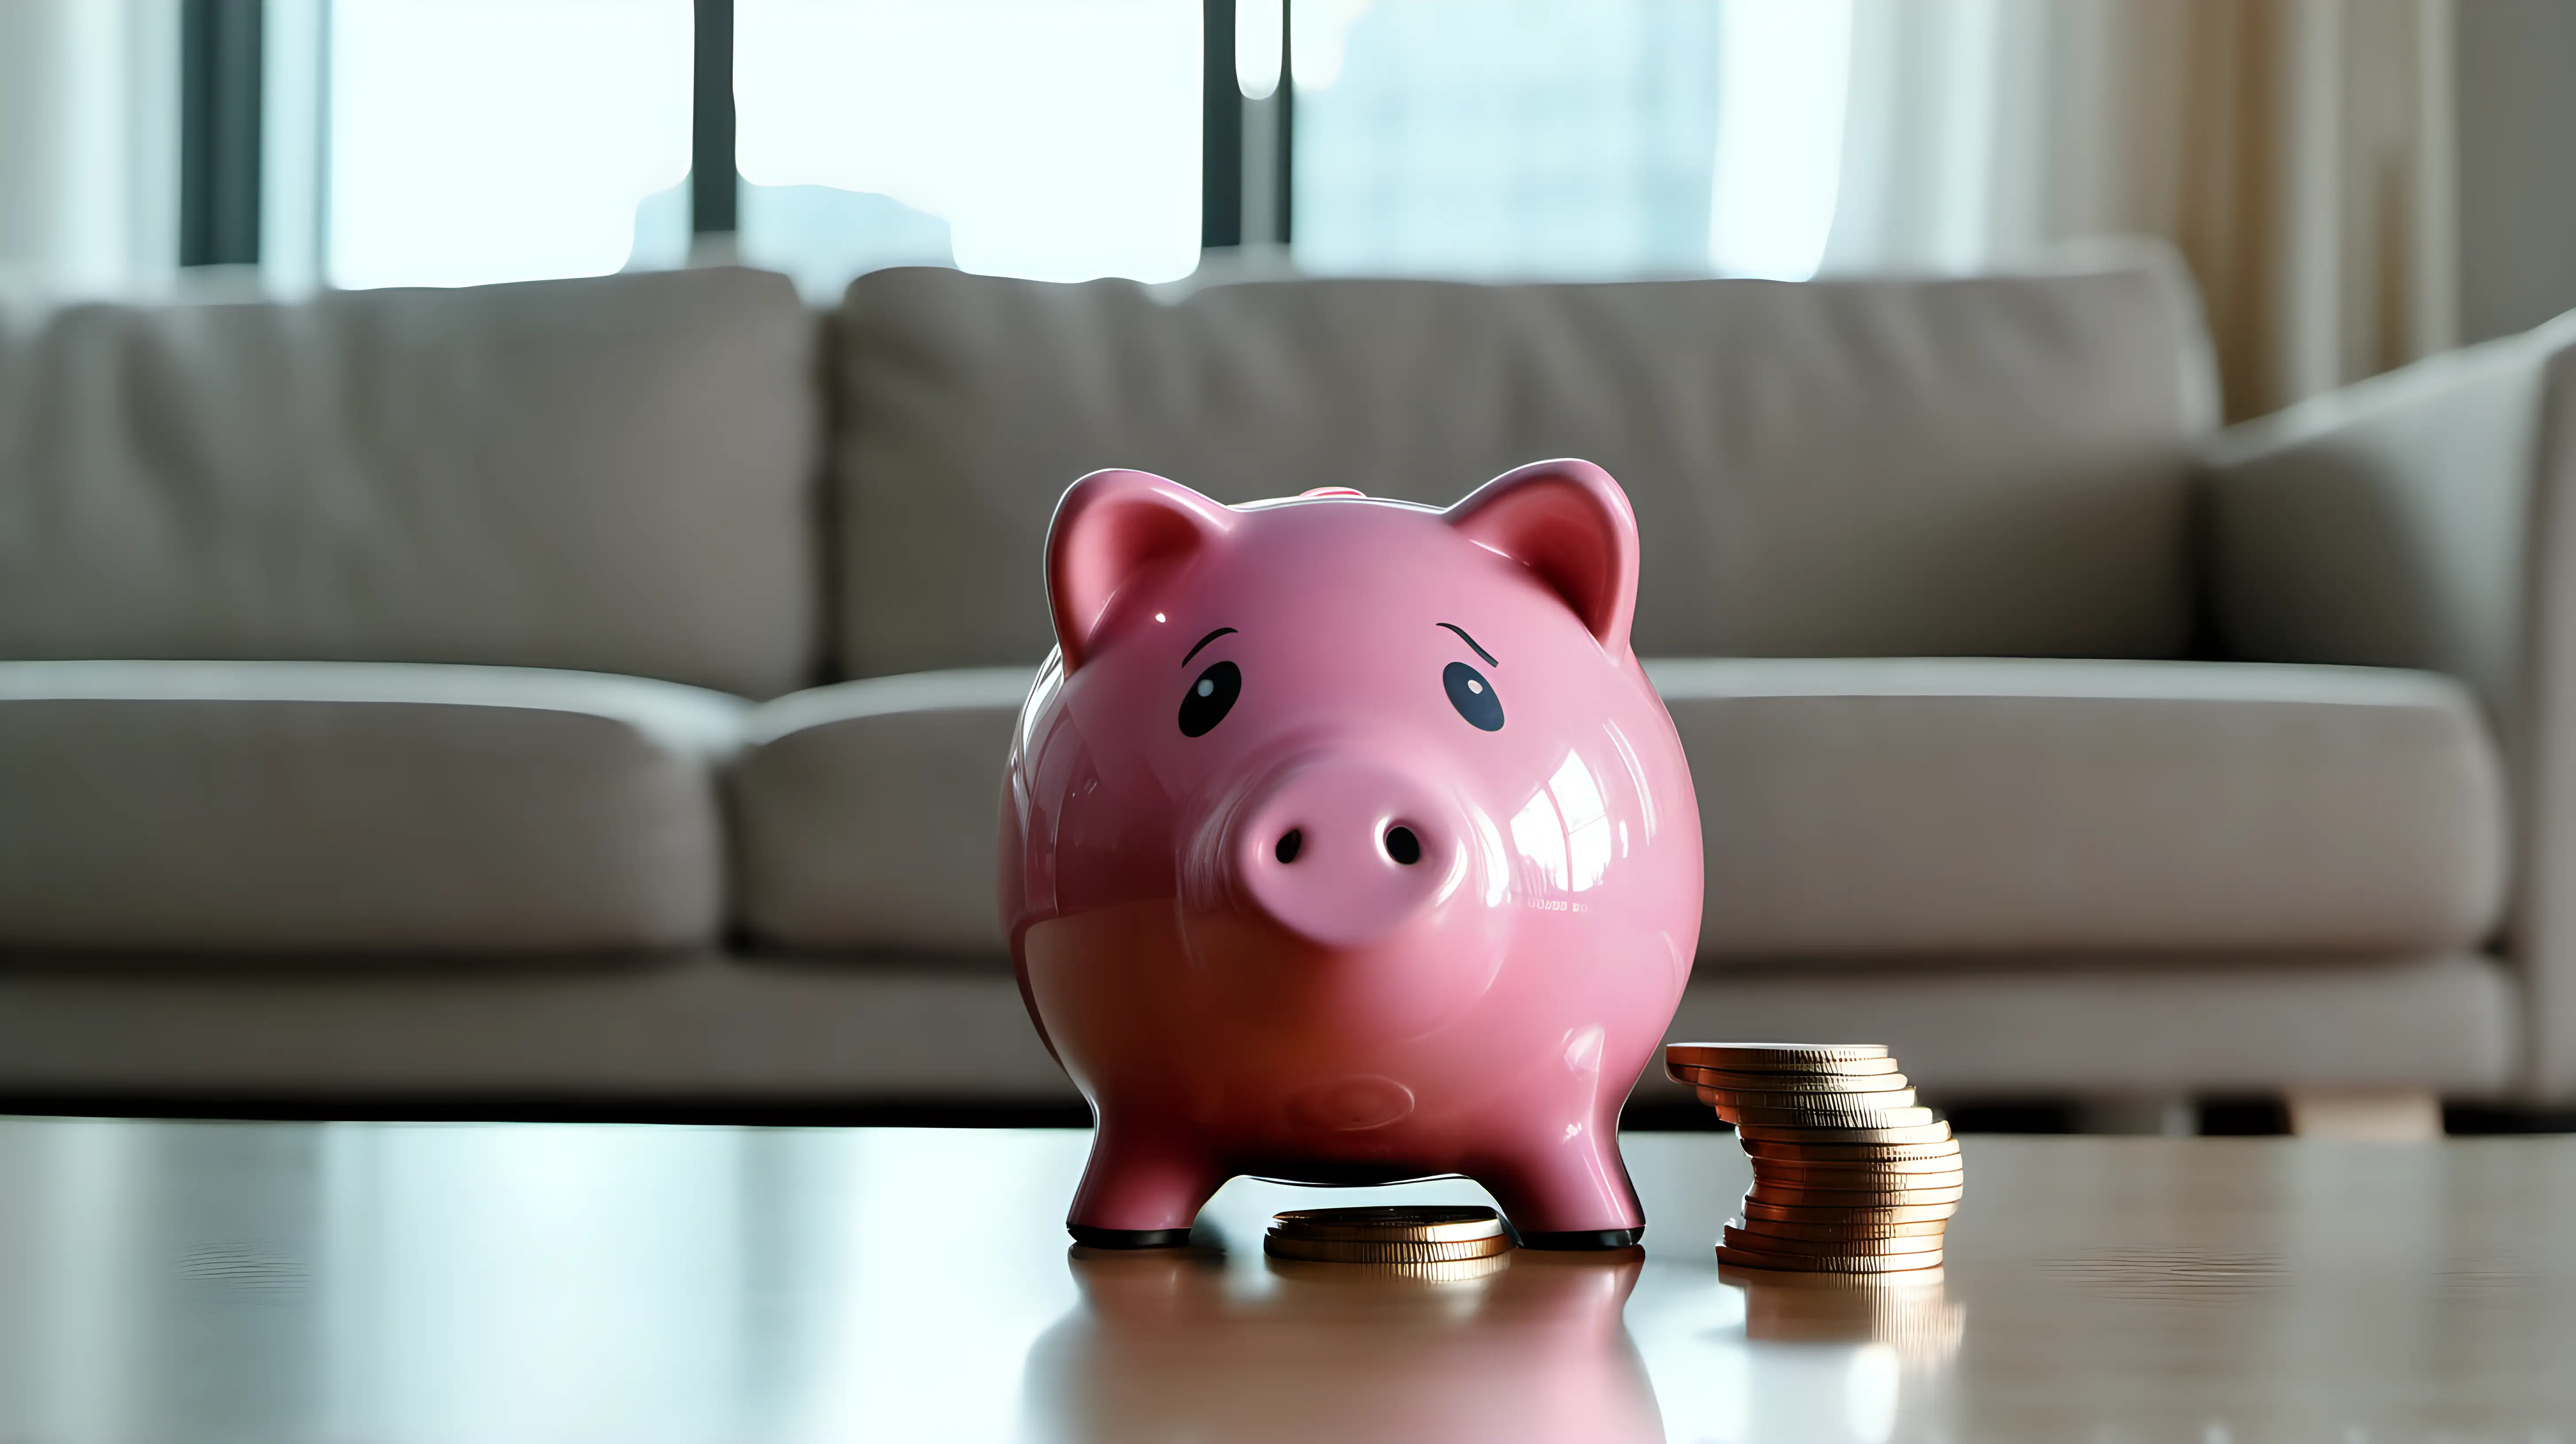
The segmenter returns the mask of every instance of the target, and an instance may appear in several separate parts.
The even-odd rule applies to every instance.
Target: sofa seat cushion
[[[432,952],[654,949],[705,944],[722,926],[723,849],[715,773],[738,736],[740,700],[675,684],[590,673],[422,664],[203,662],[0,662],[0,948]]]
[[[732,772],[741,919],[761,941],[790,949],[997,955],[1007,947],[998,922],[996,847],[1000,794],[1011,730],[1033,678],[1033,669],[1008,667],[911,674],[846,683],[789,695],[754,709],[745,725],[746,746]]]
[[[1701,962],[1805,957],[2214,950],[2380,953],[2475,948],[2498,926],[2509,854],[2499,760],[2472,701],[2455,682],[2422,672],[2326,666],[1972,659],[1717,660],[1649,662],[1690,754],[1709,868]]]

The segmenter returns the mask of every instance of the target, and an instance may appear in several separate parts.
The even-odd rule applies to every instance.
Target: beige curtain
[[[1841,203],[1826,260],[1831,269],[1966,268],[2008,262],[2095,237],[2141,233],[2170,240],[2189,262],[2203,292],[2229,420],[2254,416],[2455,344],[2458,324],[2451,0],[1861,0],[1855,10],[1852,99]]]

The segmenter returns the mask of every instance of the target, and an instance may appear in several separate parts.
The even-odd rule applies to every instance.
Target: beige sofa
[[[2576,1096],[2575,772],[2559,747],[2576,694],[2575,572],[2568,329],[2437,361],[2272,423],[2214,436],[2211,372],[2189,289],[2155,259],[2099,269],[1948,280],[1510,287],[1327,280],[1210,286],[1178,295],[907,270],[872,274],[819,317],[776,275],[716,270],[270,305],[72,309],[10,320],[0,353],[0,1096],[1050,1103],[1072,1095],[1025,1020],[993,913],[993,809],[1004,736],[1047,635],[1037,557],[1053,496],[1093,466],[1142,466],[1234,501],[1328,484],[1442,502],[1519,461],[1571,453],[1604,463],[1631,491],[1646,537],[1636,636],[1692,753],[1710,870],[1700,961],[1676,1033],[1884,1038],[1934,1096],[2159,1095],[2392,1083],[2465,1096]]]

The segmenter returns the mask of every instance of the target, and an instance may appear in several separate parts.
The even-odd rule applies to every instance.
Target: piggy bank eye
[[[1182,701],[1178,715],[1178,724],[1183,735],[1194,738],[1206,734],[1222,721],[1236,701],[1241,688],[1241,672],[1232,661],[1218,661],[1202,672],[1189,688]]]
[[[1444,684],[1449,699],[1460,715],[1473,726],[1489,732],[1500,730],[1504,723],[1503,710],[1491,683],[1474,668],[1462,662],[1451,662],[1444,670]]]

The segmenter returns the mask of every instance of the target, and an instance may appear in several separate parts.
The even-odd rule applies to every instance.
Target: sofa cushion
[[[761,940],[790,949],[999,954],[1006,948],[998,919],[996,850],[1000,792],[1012,726],[1034,676],[1030,668],[991,668],[896,676],[835,685],[777,699],[753,710],[745,726],[747,746],[731,772],[741,919]]]
[[[818,659],[822,604],[812,499],[821,429],[814,367],[817,324],[782,276],[718,269],[447,290],[337,292],[300,305],[80,306],[0,327],[0,659],[149,658],[390,660],[586,668],[768,695],[802,685]]]
[[[0,948],[435,952],[652,949],[706,944],[722,923],[723,853],[714,773],[738,735],[739,700],[673,684],[584,673],[412,664],[161,662],[12,662],[0,673]]]
[[[1049,641],[1039,559],[1054,501],[1078,475],[1106,465],[1156,470],[1230,503],[1330,484],[1442,504],[1512,466],[1549,456],[1580,455],[1608,467],[1634,500],[1645,554],[1634,641],[1644,655],[2173,655],[2188,634],[2184,444],[2213,417],[2188,289],[2153,266],[1967,279],[1488,286],[1425,281],[1312,280],[1205,287],[1174,303],[1126,281],[1060,285],[924,269],[884,270],[854,282],[834,323],[839,663],[852,676],[1039,661]]]
[[[2474,706],[2457,683],[2422,672],[2322,666],[1954,659],[1722,660],[1649,662],[1691,756],[1709,875],[1700,957],[1708,962],[1803,957],[2186,950],[2433,951],[2477,947],[2498,924],[2509,856],[2499,762]]]

